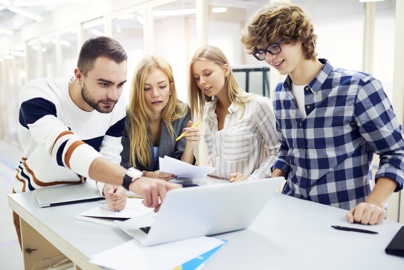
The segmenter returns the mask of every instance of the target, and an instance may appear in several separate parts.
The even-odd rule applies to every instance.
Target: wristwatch
[[[143,174],[140,170],[138,170],[132,167],[127,170],[123,178],[123,181],[122,186],[127,190],[129,190],[129,187],[131,183],[140,178],[144,175]]]

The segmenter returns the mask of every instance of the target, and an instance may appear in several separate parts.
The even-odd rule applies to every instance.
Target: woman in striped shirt
[[[232,181],[267,178],[270,174],[270,169],[277,156],[277,152],[279,145],[275,127],[275,120],[270,99],[255,94],[247,93],[239,87],[226,57],[220,49],[214,46],[206,45],[197,50],[190,64],[190,103],[192,115],[198,118],[202,116],[206,127],[204,136],[208,151],[208,163],[217,169],[210,175]]]

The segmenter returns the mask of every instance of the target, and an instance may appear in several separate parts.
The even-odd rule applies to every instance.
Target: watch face
[[[126,174],[133,178],[133,180],[132,181],[136,179],[140,178],[144,175],[143,174],[140,170],[138,170],[132,167],[127,170]]]

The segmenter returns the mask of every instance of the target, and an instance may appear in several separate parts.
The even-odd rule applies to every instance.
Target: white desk
[[[394,222],[384,221],[381,225],[365,227],[380,233],[376,235],[338,231],[329,226],[334,225],[339,225],[363,227],[359,225],[351,225],[346,222],[344,210],[309,202],[276,193],[252,226],[247,230],[224,234],[219,237],[229,241],[225,248],[219,251],[206,265],[204,269],[346,269],[386,269],[393,270],[404,269],[404,258],[397,257],[385,254],[384,249],[402,225]],[[88,258],[100,252],[128,241],[130,238],[116,227],[76,220],[73,216],[100,203],[96,202],[46,208],[39,208],[32,192],[21,193],[9,195],[9,206],[21,216],[33,229],[37,231],[61,252],[71,259],[82,269],[100,269],[89,263]],[[26,243],[23,237],[24,248],[36,248],[40,253],[43,246],[35,246],[35,243]],[[30,254],[24,253],[25,257],[35,256],[35,251]]]

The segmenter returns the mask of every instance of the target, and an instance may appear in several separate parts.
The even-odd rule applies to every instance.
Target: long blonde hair
[[[145,56],[138,64],[135,70],[133,82],[131,86],[131,93],[129,106],[127,110],[127,119],[130,129],[128,133],[130,144],[130,164],[135,167],[137,163],[146,168],[151,168],[151,153],[150,146],[152,142],[149,130],[149,123],[152,113],[148,108],[145,102],[144,91],[145,82],[150,73],[158,69],[164,72],[168,78],[171,89],[171,94],[168,102],[162,113],[162,120],[166,125],[173,141],[175,141],[175,136],[172,121],[181,118],[185,113],[186,105],[177,98],[173,73],[170,64],[163,58],[155,56]]]
[[[225,83],[224,87],[231,102],[242,107],[244,115],[245,107],[245,103],[253,99],[254,99],[255,95],[246,92],[240,88],[235,78],[231,68],[229,62],[224,54],[218,47],[211,45],[205,45],[197,50],[194,55],[191,61],[189,73],[189,92],[191,113],[193,118],[200,118],[203,114],[204,108],[207,101],[211,101],[213,97],[206,96],[198,87],[193,75],[193,65],[196,61],[203,60],[207,60],[213,62],[222,67],[228,64],[229,68],[229,73],[227,77],[225,77]]]

